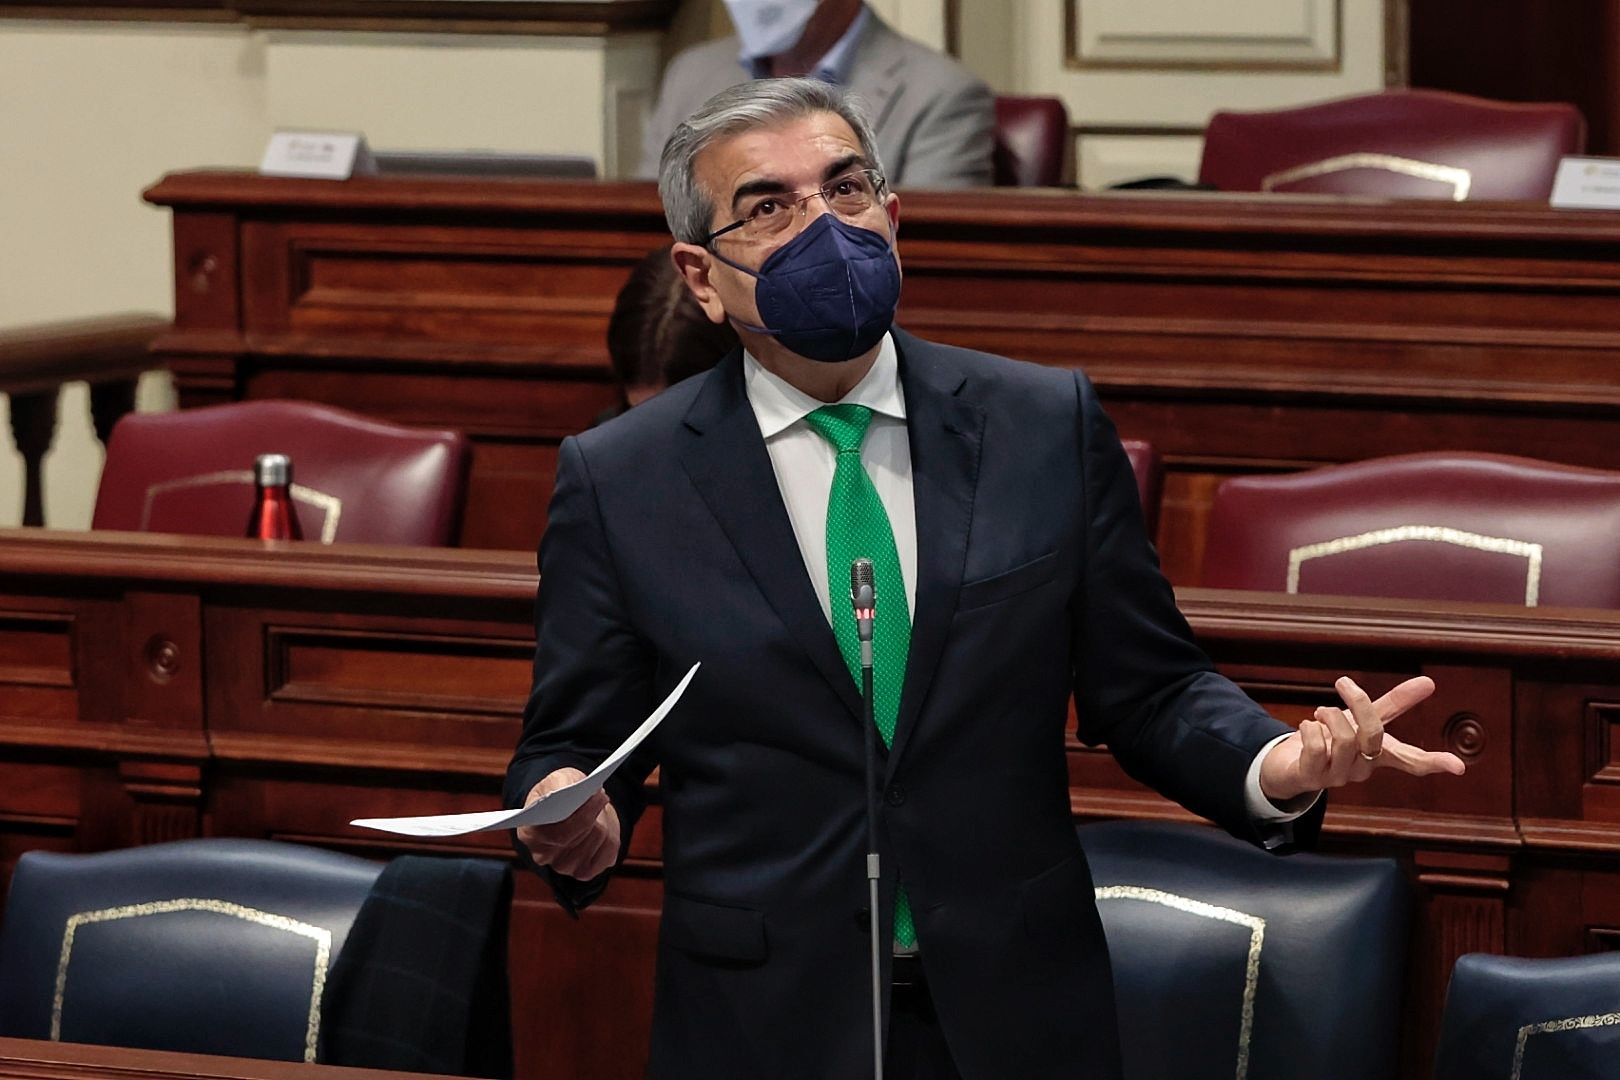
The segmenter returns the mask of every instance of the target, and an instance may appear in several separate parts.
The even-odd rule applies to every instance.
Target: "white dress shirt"
[[[745,388],[765,443],[805,566],[828,620],[850,616],[847,577],[840,581],[837,598],[843,606],[835,613],[828,579],[826,519],[837,456],[835,448],[803,419],[827,404],[799,390],[766,369],[745,350]],[[899,558],[908,615],[914,613],[917,566],[917,542],[911,468],[905,406],[898,376],[897,352],[891,335],[885,334],[869,373],[838,403],[863,405],[874,411],[859,456],[888,515]],[[887,604],[895,583],[876,581],[878,605]]]
[[[744,350],[746,393],[761,431],[806,570],[828,620],[848,615],[847,582],[840,579],[837,599],[844,607],[835,613],[829,580],[826,544],[826,515],[837,459],[835,448],[803,420],[808,414],[827,404],[801,391],[768,370]],[[899,558],[908,614],[914,613],[917,566],[917,537],[905,403],[898,375],[898,358],[892,335],[885,334],[871,369],[837,404],[860,404],[874,411],[861,451],[861,460],[888,515]],[[1251,817],[1258,822],[1280,823],[1293,820],[1310,808],[1285,813],[1264,797],[1259,784],[1260,765],[1265,756],[1285,735],[1262,747],[1250,767],[1245,784],[1245,802]],[[877,581],[879,605],[892,595],[893,584]]]

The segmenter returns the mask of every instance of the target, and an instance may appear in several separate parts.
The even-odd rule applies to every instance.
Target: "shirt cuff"
[[[1275,738],[1263,746],[1253,759],[1245,780],[1245,800],[1247,812],[1252,820],[1258,823],[1279,824],[1293,821],[1311,810],[1321,797],[1321,791],[1289,801],[1295,809],[1285,810],[1278,807],[1265,796],[1260,783],[1261,767],[1266,756],[1280,743],[1290,736],[1284,734]]]

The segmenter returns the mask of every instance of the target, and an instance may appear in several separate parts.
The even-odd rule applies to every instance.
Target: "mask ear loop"
[[[729,266],[755,279],[756,283],[763,279],[760,274],[738,263],[722,254],[712,243],[706,248],[715,258]],[[736,326],[758,334],[775,337],[780,335],[780,331],[746,322],[732,315],[728,311],[727,316],[728,320]]]

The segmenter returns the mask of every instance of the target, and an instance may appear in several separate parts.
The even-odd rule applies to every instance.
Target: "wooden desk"
[[[275,545],[240,540],[0,530],[0,868],[28,849],[95,850],[201,834],[284,839],[383,857],[419,849],[507,856],[504,837],[487,835],[427,846],[347,827],[351,817],[484,809],[494,804],[529,682],[533,564],[527,553]],[[1436,698],[1398,723],[1403,738],[1465,756],[1468,776],[1420,782],[1389,774],[1334,801],[1325,826],[1329,850],[1395,855],[1414,884],[1419,907],[1411,955],[1407,1076],[1427,1076],[1443,990],[1454,957],[1469,950],[1568,956],[1620,941],[1620,667],[1620,613],[1317,598],[1187,589],[1179,597],[1201,639],[1223,669],[1278,715],[1295,722],[1332,697],[1332,679],[1347,671],[1375,693],[1420,672],[1438,681]],[[513,982],[521,1074],[532,1077],[639,1077],[650,1012],[652,959],[660,901],[661,812],[654,804],[635,835],[629,862],[601,901],[576,923],[558,911],[531,875],[522,877],[513,918]],[[1125,777],[1105,753],[1070,744],[1072,799],[1077,818],[1186,816]]]
[[[0,1080],[195,1080],[418,1080],[426,1074],[271,1061],[8,1038],[0,1038]]]
[[[1173,582],[1198,583],[1208,502],[1220,478],[1417,450],[1463,448],[1620,469],[1620,369],[1620,215],[1516,205],[1154,193],[1081,194],[1005,190],[956,193],[902,192],[903,325],[927,337],[1090,372],[1124,434],[1154,441],[1169,467],[1159,544]],[[655,191],[649,184],[366,179],[336,183],[210,172],[166,176],[146,197],[174,210],[177,323],[156,351],[174,369],[183,404],[283,395],[322,400],[400,420],[462,427],[476,442],[465,541],[470,546],[532,548],[542,527],[558,444],[614,399],[603,342],[613,298],[636,259],[669,238]]]
[[[91,416],[96,433],[105,445],[117,420],[134,409],[137,380],[143,372],[157,366],[148,352],[151,343],[170,321],[155,315],[125,314],[23,327],[0,333],[0,392],[9,395],[11,431],[25,464],[23,526],[43,525],[42,461],[54,438],[59,390],[67,382],[83,380],[90,384]]]

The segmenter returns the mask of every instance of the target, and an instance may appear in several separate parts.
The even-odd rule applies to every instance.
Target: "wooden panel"
[[[40,724],[17,707],[31,686],[0,679],[0,879],[23,850],[94,850],[196,834],[274,838],[383,858],[412,850],[511,858],[504,834],[425,843],[349,827],[352,817],[483,810],[495,805],[527,688],[534,572],[531,554],[299,545],[268,551],[252,541],[125,534],[55,534],[0,530],[8,578],[0,599],[0,670],[96,673],[50,690],[83,695],[64,723]],[[1325,826],[1325,850],[1394,856],[1407,871],[1416,901],[1402,1034],[1404,1077],[1427,1076],[1450,964],[1467,950],[1555,956],[1620,945],[1620,847],[1611,738],[1620,699],[1620,613],[1321,598],[1183,588],[1179,603],[1218,665],[1279,717],[1294,722],[1333,698],[1332,679],[1348,671],[1375,693],[1414,673],[1436,678],[1436,697],[1398,722],[1401,736],[1464,756],[1469,774],[1420,783],[1389,772],[1332,799]],[[644,1069],[661,889],[661,818],[655,801],[632,839],[628,863],[600,902],[576,921],[554,907],[537,878],[522,879],[512,922],[513,988],[521,1076],[631,1078]],[[1184,819],[1187,814],[1127,779],[1105,752],[1070,744],[1071,803],[1078,818]],[[168,683],[154,678],[151,628],[162,628],[180,648]],[[204,666],[195,680],[185,673],[196,648],[181,630],[195,625]]]
[[[1542,0],[1494,0],[1485,19],[1475,0],[1410,0],[1410,85],[1515,101],[1566,101],[1579,106],[1588,123],[1590,153],[1613,154],[1620,145],[1620,2],[1613,0],[1587,0],[1575,3],[1547,3]]]
[[[903,193],[900,250],[907,276],[900,323],[926,337],[1089,373],[1123,433],[1155,442],[1170,469],[1159,543],[1173,582],[1198,582],[1207,509],[1216,484],[1227,476],[1431,449],[1480,449],[1620,469],[1620,442],[1609,436],[1620,413],[1620,272],[1613,258],[1620,225],[1611,215],[1508,205],[1346,201],[1286,196],[1104,195],[998,191]],[[464,428],[476,440],[465,543],[530,550],[541,532],[557,444],[615,401],[602,342],[613,298],[633,262],[669,237],[650,184],[360,179],[334,185],[217,172],[169,176],[147,196],[175,211],[177,258],[188,268],[218,262],[203,290],[178,264],[180,329],[158,342],[187,404],[230,397],[297,396],[358,409],[394,420]],[[242,251],[235,317],[221,299],[225,251]]]
[[[72,633],[73,622],[70,616],[54,613],[0,612],[0,682],[12,686],[72,689],[75,685]]]
[[[268,691],[271,702],[466,712],[509,717],[522,709],[531,672],[532,643],[519,638],[507,643],[442,635],[355,632],[267,625],[266,631]]]
[[[1332,71],[1340,66],[1343,29],[1342,0],[1260,0],[1231,0],[1217,8],[1192,9],[1171,0],[1066,0],[1067,64],[1074,69],[1121,67],[1143,70],[1210,69]]]
[[[0,1037],[0,1080],[127,1080],[136,1076],[148,1080],[406,1080],[422,1080],[432,1074],[402,1073],[290,1062],[230,1058],[219,1056],[73,1044]]]
[[[224,22],[244,21],[256,26],[331,30],[463,32],[593,36],[662,28],[673,14],[674,0],[363,0],[52,0],[46,3],[0,3],[0,17],[27,19],[92,19]]]

